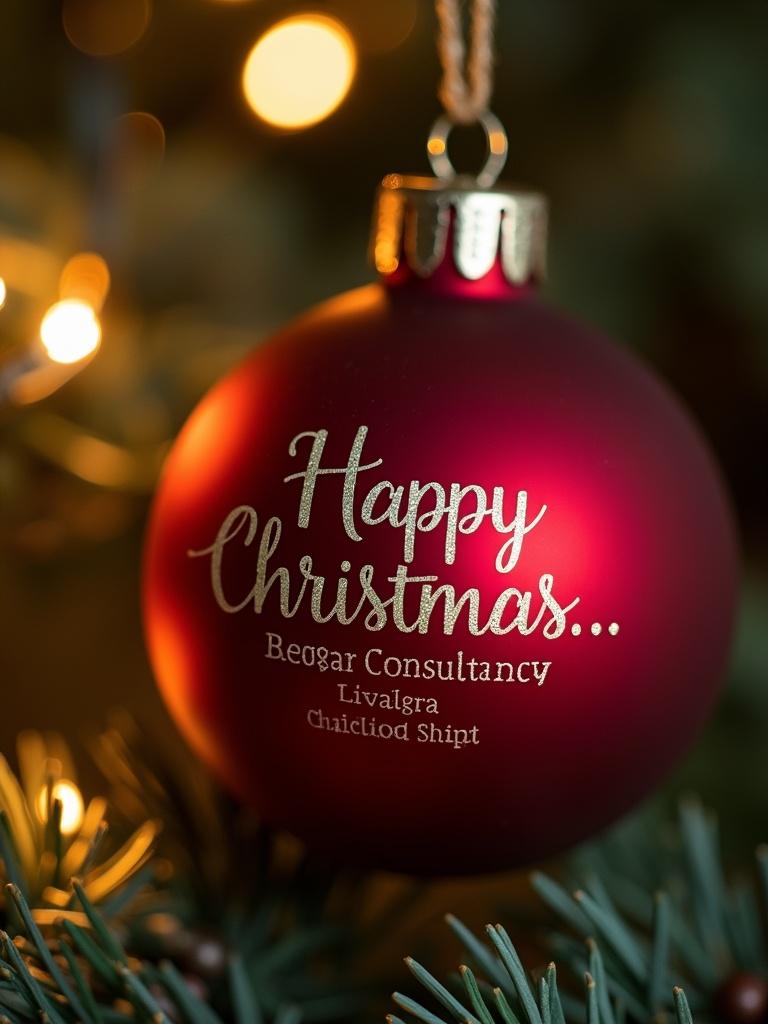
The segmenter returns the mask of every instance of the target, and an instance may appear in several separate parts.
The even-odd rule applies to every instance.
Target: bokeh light
[[[0,279],[0,310],[4,306],[7,296],[7,289],[5,281],[1,276]]]
[[[71,44],[81,51],[91,56],[104,57],[124,52],[141,39],[151,19],[151,0],[64,0],[62,11],[62,22],[65,33]]]
[[[288,18],[274,25],[259,39],[250,52],[243,69],[242,86],[248,104],[261,119],[275,126],[287,129],[304,128],[322,121],[336,109],[346,96],[353,80],[357,64],[354,42],[344,26],[334,19],[318,14],[304,14]]]
[[[40,329],[40,338],[50,359],[60,364],[71,364],[89,356],[97,350],[101,339],[101,328],[97,317],[92,307],[78,299],[65,299],[53,305],[44,316]]]
[[[100,310],[106,297],[110,283],[110,274],[106,262],[98,253],[84,252],[71,257],[62,270],[59,282],[59,294],[61,299],[77,299],[88,306],[94,311]]]
[[[164,157],[166,142],[165,131],[159,119],[149,112],[136,110],[125,113],[114,120],[112,130],[111,162],[115,173],[124,185],[139,183],[161,166]]]
[[[418,0],[388,0],[379,4],[363,3],[358,0],[335,0],[334,9],[337,15],[342,19],[352,32],[360,51],[371,54],[381,54],[391,52],[403,44],[413,32],[417,21],[419,9]]]
[[[83,799],[79,789],[75,784],[67,780],[62,779],[53,783],[51,787],[45,786],[39,791],[36,810],[40,821],[44,823],[48,820],[49,797],[51,803],[58,801],[61,805],[61,811],[60,828],[63,835],[71,835],[78,831],[83,820],[84,808]]]

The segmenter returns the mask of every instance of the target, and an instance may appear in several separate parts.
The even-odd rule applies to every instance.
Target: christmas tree
[[[193,1024],[365,1020],[386,1014],[388,989],[398,987],[393,1020],[610,1024],[646,1020],[759,1022],[766,1016],[765,850],[749,853],[764,837],[768,574],[764,517],[768,306],[765,273],[767,140],[761,121],[768,93],[764,48],[768,11],[746,0],[722,8],[689,2],[610,9],[592,2],[497,5],[494,109],[511,131],[514,176],[546,190],[554,210],[548,297],[626,341],[680,391],[713,444],[736,505],[747,569],[740,623],[726,691],[702,739],[650,809],[601,841],[557,858],[528,880],[506,874],[492,883],[419,884],[336,866],[260,822],[214,782],[192,754],[168,751],[171,729],[147,663],[139,613],[139,568],[147,510],[169,445],[197,399],[266,334],[312,302],[370,278],[363,264],[372,184],[394,164],[425,166],[419,144],[435,113],[434,23],[426,4],[403,0],[377,5],[338,0],[298,19],[284,3],[9,1],[2,14],[4,50],[0,68],[0,392],[3,409],[0,488],[3,713],[0,726],[0,834],[2,945],[0,1016],[6,1021],[121,1022],[149,1017]],[[263,86],[264,55],[298,29],[320,30],[311,52],[331,54],[325,67],[280,50],[276,77]],[[467,836],[458,804],[455,835],[491,851],[501,806],[489,809],[487,830]],[[719,819],[686,802],[673,826],[670,806],[686,788],[701,793]],[[470,129],[450,145],[459,165],[476,166]],[[148,728],[120,714],[99,734],[114,705],[128,707]],[[572,773],[555,743],[539,755]],[[601,804],[597,785],[573,816]],[[402,972],[398,957],[410,948],[419,956]],[[519,820],[519,834],[535,834],[537,821]],[[544,819],[549,793],[536,791]]]

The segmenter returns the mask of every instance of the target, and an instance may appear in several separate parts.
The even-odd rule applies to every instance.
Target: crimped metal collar
[[[473,178],[457,178],[448,182],[435,178],[391,174],[384,178],[377,192],[370,256],[378,272],[386,276],[394,273],[404,260],[416,275],[427,278],[445,260],[450,237],[453,264],[460,275],[469,280],[478,280],[489,272],[498,258],[505,278],[514,286],[540,281],[545,277],[546,260],[547,204],[543,196],[537,193],[498,187],[482,189]]]

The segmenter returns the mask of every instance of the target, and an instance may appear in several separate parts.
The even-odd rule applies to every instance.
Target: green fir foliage
[[[564,1024],[568,1021],[584,1021],[588,1024],[622,1024],[636,1007],[628,1005],[625,992],[609,975],[598,944],[590,939],[587,954],[588,969],[582,973],[583,1004],[560,991],[555,963],[550,963],[546,969],[535,977],[526,971],[505,929],[500,925],[487,925],[486,932],[488,941],[484,942],[456,918],[449,916],[447,920],[474,967],[462,964],[459,969],[459,976],[446,986],[413,958],[406,958],[406,964],[426,995],[426,1003],[399,992],[393,994],[394,1001],[407,1020],[431,1024]],[[681,988],[669,993],[675,1024],[691,1024],[690,1008]],[[634,953],[624,937],[618,941],[631,960]],[[404,1019],[393,1014],[387,1017],[389,1024],[406,1024]],[[648,1017],[641,1012],[640,1019]]]
[[[695,800],[681,804],[678,829],[652,828],[641,817],[603,842],[589,847],[575,860],[577,884],[569,888],[540,872],[531,876],[535,891],[567,928],[549,936],[551,953],[577,971],[587,967],[593,937],[600,941],[611,996],[620,1000],[636,1021],[680,1012],[681,998],[673,985],[682,985],[698,1021],[718,1019],[715,1005],[722,986],[735,975],[746,973],[768,978],[768,948],[764,926],[768,897],[768,847],[758,847],[755,870],[727,880],[721,861],[716,820]]]

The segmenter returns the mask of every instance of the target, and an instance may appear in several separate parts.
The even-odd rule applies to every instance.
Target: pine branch
[[[550,936],[551,948],[559,950],[575,971],[587,969],[583,948],[568,937],[574,933],[586,940],[598,936],[605,958],[609,989],[622,996],[632,1017],[649,1019],[664,1014],[686,1015],[689,1000],[699,1020],[721,1020],[720,1000],[723,989],[734,977],[768,978],[768,939],[764,926],[768,909],[768,859],[764,848],[757,850],[758,885],[744,880],[727,884],[718,846],[716,821],[697,802],[690,800],[681,805],[676,843],[669,847],[659,840],[659,829],[619,833],[611,839],[588,849],[580,858],[579,885],[572,893],[545,874],[533,873],[533,889],[568,929]],[[681,996],[672,984],[684,986],[687,998]]]
[[[392,993],[393,1002],[410,1018],[425,1024],[563,1024],[569,1019],[559,991],[556,967],[552,962],[538,979],[529,976],[505,930],[501,925],[487,926],[486,931],[491,944],[482,941],[454,917],[449,916],[448,923],[482,973],[479,978],[470,966],[463,964],[459,967],[459,984],[450,988],[409,956],[405,963],[435,1009],[401,992]],[[585,1008],[582,1015],[587,1024],[622,1024],[625,1013],[622,988],[614,983],[607,970],[597,943],[591,941],[588,948],[589,969],[581,974]],[[678,1024],[692,1024],[690,1010],[682,989],[670,990],[671,1019]],[[402,1018],[390,1014],[387,1019],[390,1024],[407,1024]],[[641,1011],[641,1019],[647,1016]]]
[[[59,917],[82,923],[82,913],[72,909],[72,879],[78,877],[89,900],[106,908],[113,901],[114,913],[125,911],[131,901],[150,881],[146,868],[159,827],[145,815],[123,842],[109,842],[105,800],[97,796],[84,807],[69,749],[56,736],[45,740],[38,733],[26,732],[19,737],[20,775],[14,774],[6,760],[0,755],[0,884],[12,883],[13,889],[0,889],[0,917],[6,929],[13,931],[18,922],[20,904],[15,894],[21,895],[33,921],[42,927]]]
[[[304,1020],[318,1021],[347,1019],[362,1009],[370,983],[368,961],[374,943],[387,934],[392,923],[384,906],[381,921],[362,924],[361,911],[366,905],[369,878],[317,863],[299,844],[259,824],[251,814],[225,793],[183,745],[154,741],[148,728],[140,729],[122,712],[95,744],[95,758],[112,789],[112,801],[131,826],[148,814],[163,821],[163,832],[158,838],[158,853],[175,867],[167,884],[165,912],[132,916],[131,950],[141,956],[172,961],[182,971],[201,976],[213,992],[219,1011],[246,1021],[283,1019],[299,1013]],[[203,964],[202,950],[218,948],[217,967]],[[411,905],[415,886],[404,886]]]
[[[4,980],[0,987],[0,1010],[11,1021],[37,1019],[55,1024],[122,1024],[139,1019],[164,1024],[171,1018],[194,1024],[222,1024],[216,1014],[202,1002],[182,979],[130,958],[89,899],[82,887],[78,887],[77,896],[82,912],[92,931],[65,919],[45,938],[35,923],[29,906],[18,888],[9,885],[10,894],[25,926],[13,939],[3,932],[1,960]]]
[[[0,884],[0,923],[9,935],[0,954],[8,977],[0,977],[0,1012],[14,1024],[44,1015],[53,1023],[117,1024],[132,1017],[185,1020],[190,1024],[215,1024],[220,1020],[257,1024],[264,1020],[277,1024],[348,1019],[362,1007],[366,988],[357,961],[368,951],[358,934],[359,909],[364,903],[364,879],[317,867],[295,848],[287,857],[279,836],[257,825],[221,791],[189,753],[176,763],[146,743],[137,750],[125,744],[126,727],[102,740],[100,763],[110,773],[115,801],[111,809],[129,838],[121,845],[107,843],[106,801],[98,797],[83,808],[75,829],[56,795],[57,785],[66,783],[68,798],[81,800],[69,751],[60,739],[52,736],[56,759],[38,734],[27,734],[20,752],[21,779],[0,759]],[[149,860],[157,828],[146,823],[150,818],[164,821],[161,860]],[[338,909],[334,917],[327,908],[332,891]]]

